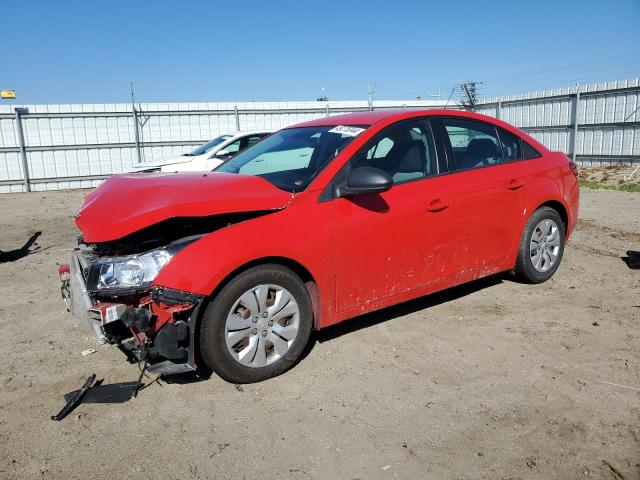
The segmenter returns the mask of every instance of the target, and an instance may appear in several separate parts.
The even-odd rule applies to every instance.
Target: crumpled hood
[[[132,174],[114,175],[85,197],[76,221],[86,243],[95,243],[116,240],[149,226],[173,217],[198,217],[229,213],[285,209],[292,198],[292,194],[279,189],[261,177],[227,173],[188,173],[170,174],[162,173],[144,174]]]

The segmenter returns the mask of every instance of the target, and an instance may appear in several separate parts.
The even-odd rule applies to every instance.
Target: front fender
[[[332,202],[300,201],[281,211],[235,224],[208,234],[180,251],[162,270],[154,282],[155,285],[209,296],[233,273],[247,264],[272,257],[281,257],[299,264],[310,273],[317,285],[322,301],[322,319],[328,319],[330,301],[334,294],[333,282],[334,260],[331,210]]]

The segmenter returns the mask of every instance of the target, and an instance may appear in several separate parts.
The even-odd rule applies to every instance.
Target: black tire
[[[526,283],[541,283],[546,281],[552,277],[560,265],[564,250],[565,240],[565,225],[557,211],[550,207],[541,207],[531,215],[526,224],[520,241],[516,263],[514,270],[516,278]],[[551,220],[558,226],[560,240],[559,249],[555,263],[547,271],[543,272],[538,271],[534,266],[530,254],[530,243],[536,226],[545,219]]]
[[[202,359],[208,367],[226,381],[234,383],[254,383],[282,374],[294,365],[302,353],[308,341],[313,326],[313,313],[308,291],[299,277],[291,270],[283,266],[275,264],[266,264],[250,268],[239,274],[228,282],[208,305],[204,313],[200,327],[200,350]],[[263,367],[249,367],[238,362],[227,349],[225,338],[225,326],[227,317],[236,300],[248,290],[262,284],[273,284],[283,287],[290,292],[298,305],[300,314],[298,332],[289,349],[282,357],[271,364]]]

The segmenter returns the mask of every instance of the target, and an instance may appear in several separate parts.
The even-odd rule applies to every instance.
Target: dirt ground
[[[580,179],[585,181],[594,182],[601,185],[612,187],[618,187],[623,184],[632,185],[636,186],[640,185],[640,172],[634,172],[638,165],[633,166],[627,165],[614,166],[596,167],[584,167],[580,168]]]
[[[543,286],[522,285],[501,277],[488,279],[362,317],[319,334],[308,354],[291,372],[267,382],[237,387],[217,378],[191,383],[154,383],[135,400],[120,404],[82,404],[61,423],[48,419],[63,406],[63,394],[79,387],[91,372],[107,383],[135,380],[138,371],[114,348],[98,347],[87,331],[66,313],[59,297],[56,263],[65,261],[76,235],[72,219],[83,191],[0,195],[0,249],[4,251],[0,275],[0,478],[74,478],[256,479],[289,478],[366,479],[461,478],[640,479],[640,270],[632,270],[620,259],[628,249],[640,250],[640,194],[611,191],[583,191],[581,220],[557,275]],[[37,231],[42,233],[26,249],[19,250]],[[82,350],[96,347],[97,353],[82,357]]]

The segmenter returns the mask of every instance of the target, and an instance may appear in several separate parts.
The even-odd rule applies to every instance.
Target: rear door
[[[426,119],[411,119],[391,125],[372,138],[349,162],[340,175],[346,175],[355,168],[365,166],[378,168],[388,173],[394,180],[394,185],[389,191],[378,194],[362,195],[333,200],[336,253],[336,310],[340,312],[358,307],[364,310],[368,304],[384,298],[429,285],[436,285],[455,272],[451,262],[452,250],[449,245],[452,239],[453,212],[449,178],[439,168],[434,139],[429,123]]]
[[[519,143],[509,146],[507,135],[512,135],[501,129],[505,142],[501,140],[497,127],[489,123],[458,117],[441,117],[435,122],[438,132],[444,140],[451,169],[456,171],[451,173],[455,206],[456,232],[459,243],[457,247],[458,268],[462,274],[472,271],[480,272],[482,276],[510,268],[514,246],[519,239],[524,206],[524,198],[528,176],[525,162],[510,161],[519,157]]]

